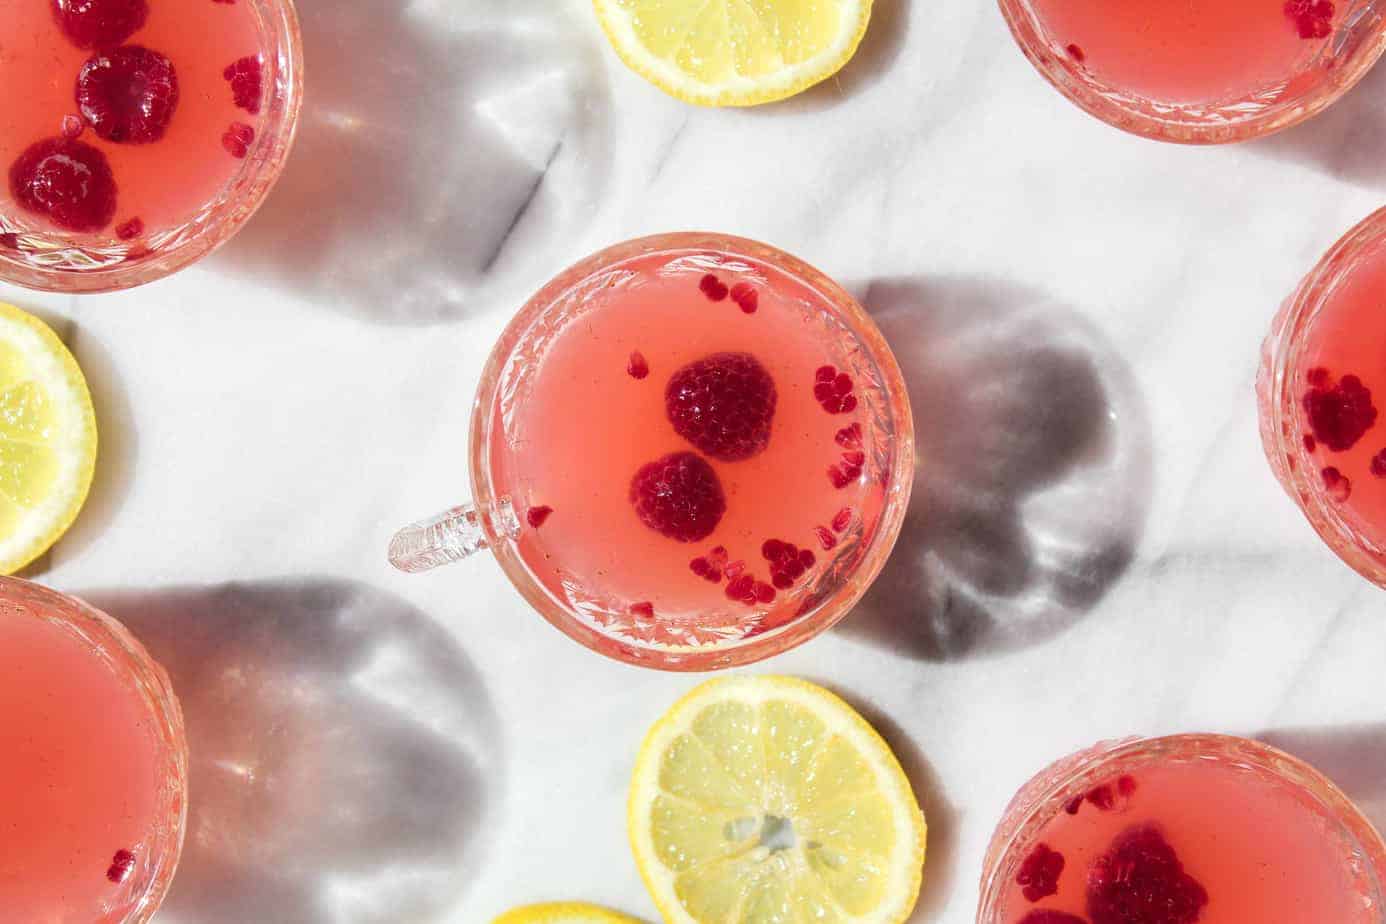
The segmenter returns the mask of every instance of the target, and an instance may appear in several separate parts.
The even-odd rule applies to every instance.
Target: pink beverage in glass
[[[478,509],[464,508],[400,532],[390,553],[397,566],[417,571],[489,546],[526,597],[561,629],[605,654],[666,669],[708,669],[763,658],[822,631],[842,616],[880,570],[902,523],[913,466],[912,427],[900,373],[873,323],[846,293],[811,267],[759,243],[715,235],[675,234],[626,243],[590,258],[547,286],[512,323],[487,368],[473,423],[473,480]]]
[[[292,134],[300,87],[297,26],[290,0],[10,0],[3,28],[0,81],[6,88],[6,104],[0,112],[0,165],[6,177],[0,192],[0,278],[38,287],[79,291],[128,286],[165,273],[205,253],[231,233],[255,209],[277,173]]]
[[[1043,74],[1075,102],[1118,127],[1165,140],[1189,142],[1232,141],[1267,133],[1307,117],[1333,101],[1361,76],[1382,51],[1382,19],[1375,0],[1218,0],[1172,3],[1155,0],[999,0],[1019,43]]]
[[[180,712],[164,674],[120,625],[77,601],[29,583],[0,578],[0,794],[0,918],[6,921],[63,924],[131,924],[149,919],[168,888],[181,847],[185,813],[186,755]]]
[[[1325,540],[1351,565],[1375,582],[1386,585],[1386,421],[1379,412],[1386,403],[1386,316],[1380,311],[1386,292],[1386,212],[1380,210],[1346,235],[1309,275],[1281,311],[1266,342],[1258,384],[1263,442],[1274,471]]]
[[[1256,741],[1218,736],[1189,735],[1100,746],[1055,764],[1026,786],[1016,798],[993,839],[984,876],[979,924],[1300,924],[1379,924],[1383,919],[1383,876],[1386,872],[1386,846],[1364,818],[1331,783],[1307,765]]]

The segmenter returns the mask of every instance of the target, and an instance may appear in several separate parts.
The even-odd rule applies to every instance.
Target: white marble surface
[[[195,772],[189,845],[164,924],[481,922],[526,899],[587,898],[654,920],[624,842],[623,793],[634,750],[648,724],[695,679],[627,669],[578,648],[529,612],[487,559],[412,578],[391,572],[382,553],[392,527],[463,499],[467,405],[490,341],[526,295],[572,259],[622,238],[683,227],[724,230],[774,242],[835,274],[881,316],[911,380],[923,453],[911,522],[880,586],[842,629],[755,669],[800,674],[836,687],[878,723],[900,752],[930,816],[931,849],[917,921],[972,922],[982,848],[1007,798],[1042,763],[1101,737],[1201,729],[1268,735],[1323,767],[1386,822],[1386,598],[1334,559],[1279,490],[1259,455],[1252,390],[1258,344],[1275,306],[1324,249],[1386,193],[1386,69],[1317,121],[1269,141],[1209,151],[1160,145],[1120,134],[1066,104],[1024,62],[990,2],[882,0],[861,55],[836,81],[797,100],[751,112],[696,111],[662,96],[614,60],[582,0],[302,0],[310,79],[301,142],[280,189],[238,240],[197,269],[133,292],[74,300],[0,288],[0,296],[44,313],[65,332],[94,384],[105,444],[90,508],[36,577],[109,607],[170,664],[190,716]]]

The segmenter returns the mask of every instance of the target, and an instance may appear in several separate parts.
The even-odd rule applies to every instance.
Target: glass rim
[[[1039,73],[1068,100],[1105,123],[1132,134],[1153,140],[1190,145],[1229,144],[1269,135],[1309,119],[1333,104],[1364,77],[1386,49],[1386,16],[1378,16],[1359,45],[1345,55],[1346,66],[1338,67],[1325,80],[1305,94],[1296,94],[1248,113],[1230,104],[1182,105],[1143,99],[1083,77],[1080,69],[1068,66],[1064,58],[1055,53],[1029,0],[996,0],[1016,44]],[[1338,34],[1347,35],[1360,24],[1349,14]]]
[[[131,677],[154,717],[156,730],[162,742],[168,778],[162,791],[164,811],[160,811],[156,852],[144,859],[159,864],[150,871],[151,878],[142,895],[119,924],[146,924],[157,912],[169,890],[182,855],[186,832],[188,808],[189,756],[183,712],[166,671],[123,624],[83,600],[30,581],[9,576],[0,576],[0,597],[35,606],[38,618],[55,618],[80,633],[83,638],[109,655],[116,655],[122,672]]]
[[[262,138],[218,196],[177,231],[177,239],[144,258],[91,269],[40,265],[0,254],[0,280],[34,290],[71,294],[91,294],[128,289],[164,278],[207,256],[231,239],[260,208],[282,173],[296,135],[304,91],[304,62],[300,24],[293,0],[245,0],[265,11],[266,49],[274,49],[277,69],[275,85],[287,89],[272,96],[261,123]]]
[[[473,498],[491,550],[512,584],[540,615],[575,641],[599,653],[637,666],[684,672],[715,670],[753,663],[799,645],[829,629],[849,613],[883,568],[902,529],[912,487],[914,464],[913,422],[903,375],[887,342],[870,315],[847,291],[821,271],[775,247],[741,237],[711,232],[686,231],[651,235],[613,244],[579,261],[545,284],[510,320],[488,358],[474,400],[470,431],[469,469]],[[843,322],[868,353],[881,374],[894,433],[891,464],[881,518],[851,576],[812,612],[764,635],[698,648],[672,650],[603,632],[578,618],[540,586],[508,539],[498,534],[492,521],[497,500],[490,476],[491,412],[508,360],[535,320],[572,289],[604,269],[641,256],[701,250],[736,255],[768,263],[807,287]]]
[[[1386,842],[1354,802],[1330,778],[1305,761],[1259,739],[1216,733],[1184,733],[1149,737],[1135,736],[1104,741],[1062,758],[1040,770],[1022,785],[1005,809],[987,846],[981,876],[976,924],[1002,924],[998,914],[1005,890],[1029,843],[1070,798],[1111,777],[1112,766],[1130,758],[1193,749],[1200,755],[1226,755],[1272,774],[1313,797],[1362,849],[1382,885],[1386,887]]]
[[[1336,241],[1307,274],[1283,305],[1265,340],[1257,387],[1262,445],[1274,473],[1323,541],[1347,564],[1371,582],[1386,588],[1386,550],[1373,551],[1373,543],[1359,533],[1329,500],[1315,468],[1291,462],[1300,456],[1299,404],[1293,374],[1303,356],[1306,331],[1330,297],[1355,269],[1364,251],[1386,241],[1386,206],[1368,215]]]

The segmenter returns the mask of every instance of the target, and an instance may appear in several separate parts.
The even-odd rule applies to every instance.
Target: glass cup
[[[127,869],[115,869],[121,858],[100,853],[101,868],[83,872],[107,885],[102,873],[121,886],[104,920],[117,924],[144,924],[156,913],[169,888],[182,851],[186,821],[188,782],[188,755],[182,712],[167,675],[129,631],[112,618],[77,599],[24,580],[0,576],[0,616],[47,620],[74,636],[116,676],[116,682],[133,690],[147,710],[147,719],[155,737],[153,769],[156,774],[154,827],[140,843],[127,845],[136,851]],[[0,807],[0,850],[5,847],[4,809]],[[24,792],[8,792],[6,798],[23,800]],[[102,767],[92,766],[91,774],[102,773]],[[104,870],[107,862],[114,864],[111,871]],[[19,851],[26,845],[8,845]],[[79,678],[76,689],[84,689]],[[113,763],[121,756],[112,754]],[[99,709],[102,703],[89,704]]]
[[[1373,583],[1386,587],[1386,549],[1345,513],[1308,448],[1302,400],[1307,387],[1304,376],[1310,328],[1332,298],[1341,292],[1345,281],[1386,248],[1386,209],[1380,209],[1352,229],[1331,248],[1282,305],[1265,340],[1256,385],[1261,438],[1265,455],[1277,479],[1324,541],[1345,562]]]
[[[913,431],[906,390],[899,368],[873,320],[845,290],[814,268],[781,251],[754,241],[710,233],[671,233],[633,240],[605,249],[567,269],[533,296],[508,325],[486,363],[474,405],[470,433],[470,474],[473,502],[407,527],[395,535],[389,547],[390,562],[405,572],[423,571],[490,548],[513,585],[544,618],[573,639],[602,654],[640,666],[683,671],[718,669],[753,662],[789,649],[828,629],[848,612],[879,573],[898,536],[908,504],[914,464]],[[599,292],[623,266],[653,259],[702,261],[699,266],[769,267],[811,295],[811,318],[856,376],[862,418],[867,420],[865,477],[884,487],[880,513],[826,554],[831,562],[808,592],[796,617],[772,630],[686,644],[661,640],[664,616],[653,614],[649,632],[625,631],[617,613],[593,612],[591,605],[579,607],[537,578],[517,548],[522,526],[513,501],[524,487],[506,483],[493,462],[499,445],[507,454],[525,451],[506,443],[494,423],[498,400],[516,393],[520,383],[538,368],[545,339],[583,312],[589,294]],[[632,529],[643,529],[632,514]]]
[[[126,289],[163,278],[208,255],[231,238],[258,209],[278,179],[293,144],[303,93],[303,53],[299,22],[292,0],[239,0],[250,6],[260,24],[262,81],[269,91],[256,118],[256,140],[225,187],[190,219],[175,227],[155,228],[137,241],[121,241],[113,229],[96,236],[34,228],[32,220],[0,194],[0,280],[39,290],[70,293],[92,293]]]
[[[1244,141],[1272,133],[1306,120],[1335,102],[1365,75],[1386,47],[1386,23],[1379,0],[1344,0],[1338,3],[1331,33],[1321,52],[1275,85],[1247,95],[1205,102],[1148,99],[1121,86],[1108,85],[1092,72],[1080,48],[1076,53],[1068,38],[1051,34],[1036,7],[1037,0],[998,0],[1000,9],[1023,53],[1047,80],[1067,98],[1092,115],[1117,128],[1154,140],[1191,144],[1212,144]],[[1273,0],[1266,8],[1282,16],[1282,0]]]
[[[977,924],[1018,924],[1012,917],[1003,917],[1005,900],[1027,858],[1044,839],[1064,850],[1062,842],[1044,834],[1049,824],[1080,805],[1080,812],[1102,814],[1089,795],[1098,787],[1110,787],[1113,780],[1141,780],[1142,770],[1178,763],[1206,765],[1212,763],[1260,780],[1274,781],[1296,796],[1295,806],[1307,806],[1315,817],[1314,831],[1321,831],[1343,849],[1346,873],[1363,899],[1364,907],[1376,908],[1369,921],[1383,921],[1382,902],[1386,895],[1386,844],[1360,810],[1329,780],[1308,764],[1260,741],[1222,735],[1184,734],[1157,738],[1135,738],[1103,742],[1055,762],[1028,781],[1014,796],[995,830],[984,859]],[[1074,856],[1069,855],[1061,876],[1083,878]],[[1231,813],[1238,810],[1223,799],[1214,810]],[[1135,782],[1131,799],[1139,799],[1142,791]],[[1115,801],[1125,796],[1110,792]],[[1191,814],[1196,819],[1207,807]]]

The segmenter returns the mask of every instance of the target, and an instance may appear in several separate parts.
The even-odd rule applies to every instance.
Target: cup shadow
[[[1357,85],[1332,106],[1309,121],[1266,138],[1250,142],[1251,149],[1269,157],[1310,167],[1330,177],[1370,189],[1386,188],[1386,159],[1379,154],[1386,146],[1386,68],[1377,63]]]
[[[1296,728],[1271,730],[1254,736],[1309,763],[1329,778],[1349,797],[1380,832],[1386,832],[1386,754],[1386,723],[1366,723],[1322,728]]]
[[[189,822],[182,863],[158,920],[176,924],[216,924],[257,921],[291,924],[358,924],[434,920],[453,906],[477,868],[484,827],[502,759],[497,721],[479,675],[447,633],[406,602],[359,583],[320,577],[146,591],[90,591],[79,595],[126,624],[169,672],[184,709],[191,757]]]
[[[912,924],[934,919],[947,902],[957,878],[957,842],[961,817],[956,807],[945,798],[942,783],[930,763],[909,735],[889,716],[862,702],[852,692],[820,677],[814,681],[833,691],[850,703],[877,731],[895,754],[913,789],[926,818],[927,830],[926,862],[918,901],[909,920]]]
[[[278,184],[260,211],[211,263],[225,272],[269,279],[322,306],[380,323],[427,324],[459,319],[507,267],[531,262],[559,240],[573,237],[590,215],[608,174],[607,87],[595,31],[575,0],[460,0],[447,4],[409,4],[399,0],[300,0],[307,83],[296,143]]]
[[[1095,605],[1128,568],[1144,526],[1151,492],[1150,427],[1141,395],[1125,364],[1090,323],[1035,291],[969,277],[932,277],[924,279],[885,279],[872,282],[863,301],[881,327],[904,371],[915,421],[918,461],[911,503],[898,544],[878,580],[839,631],[921,660],[944,661],[1035,646],[1069,628]]]

